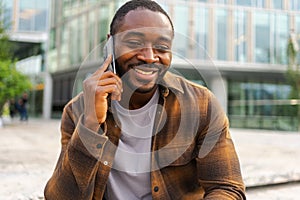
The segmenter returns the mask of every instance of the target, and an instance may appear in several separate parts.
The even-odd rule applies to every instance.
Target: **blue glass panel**
[[[238,5],[245,6],[251,6],[251,0],[236,0],[236,4]]]
[[[216,13],[216,39],[217,37],[216,44],[216,49],[217,59],[220,60],[226,60],[227,58],[227,11],[225,10],[218,9]]]
[[[208,10],[205,8],[197,8],[195,11],[195,19],[197,19],[195,22],[195,27],[196,41],[199,47],[197,48],[196,53],[196,57],[200,59],[206,59],[207,55],[208,31]]]
[[[269,14],[261,12],[257,13],[255,13],[255,47],[254,52],[255,58],[255,62],[262,63],[269,63],[270,61],[270,19]]]
[[[272,7],[275,9],[282,9],[283,7],[283,0],[272,0]]]
[[[247,23],[247,16],[245,11],[241,10],[234,12],[234,14],[235,40],[234,39],[235,51],[235,60],[238,61],[242,62],[247,61],[247,42],[246,38],[247,30],[246,31]]]

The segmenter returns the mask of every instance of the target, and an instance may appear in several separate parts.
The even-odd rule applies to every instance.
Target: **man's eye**
[[[154,48],[159,51],[169,51],[170,50],[169,46],[165,45],[154,45]]]
[[[131,48],[141,48],[143,45],[143,43],[138,41],[132,40],[128,41],[126,41],[126,45]]]

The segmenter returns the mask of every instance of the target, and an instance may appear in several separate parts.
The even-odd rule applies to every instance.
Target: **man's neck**
[[[122,93],[122,97],[120,102],[119,102],[121,106],[125,108],[131,110],[138,109],[146,105],[151,99],[156,91],[158,87],[153,88],[151,91],[147,92],[143,92],[133,91],[127,87],[125,85],[124,92]]]

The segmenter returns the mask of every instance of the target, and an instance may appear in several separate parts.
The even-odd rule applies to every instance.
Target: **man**
[[[62,136],[61,142],[62,146],[61,153],[55,170],[45,189],[45,199],[124,199],[128,200],[143,199],[245,199],[244,186],[241,175],[239,163],[228,129],[228,120],[212,94],[208,89],[190,82],[167,71],[171,64],[172,56],[171,48],[174,35],[174,31],[172,22],[165,11],[154,1],[146,0],[132,0],[123,5],[116,13],[111,24],[109,37],[113,39],[114,57],[110,55],[93,75],[85,80],[83,84],[83,92],[66,105],[63,113],[61,126]],[[115,63],[117,73],[107,70],[111,62]]]

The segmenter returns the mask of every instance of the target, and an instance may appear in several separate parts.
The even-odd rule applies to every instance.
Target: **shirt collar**
[[[163,88],[162,89],[161,91],[164,96],[167,96],[169,92],[169,88],[170,89],[174,92],[177,91],[183,93],[184,93],[184,91],[181,84],[180,79],[183,78],[170,72],[167,72],[164,76],[162,80],[159,85]]]

